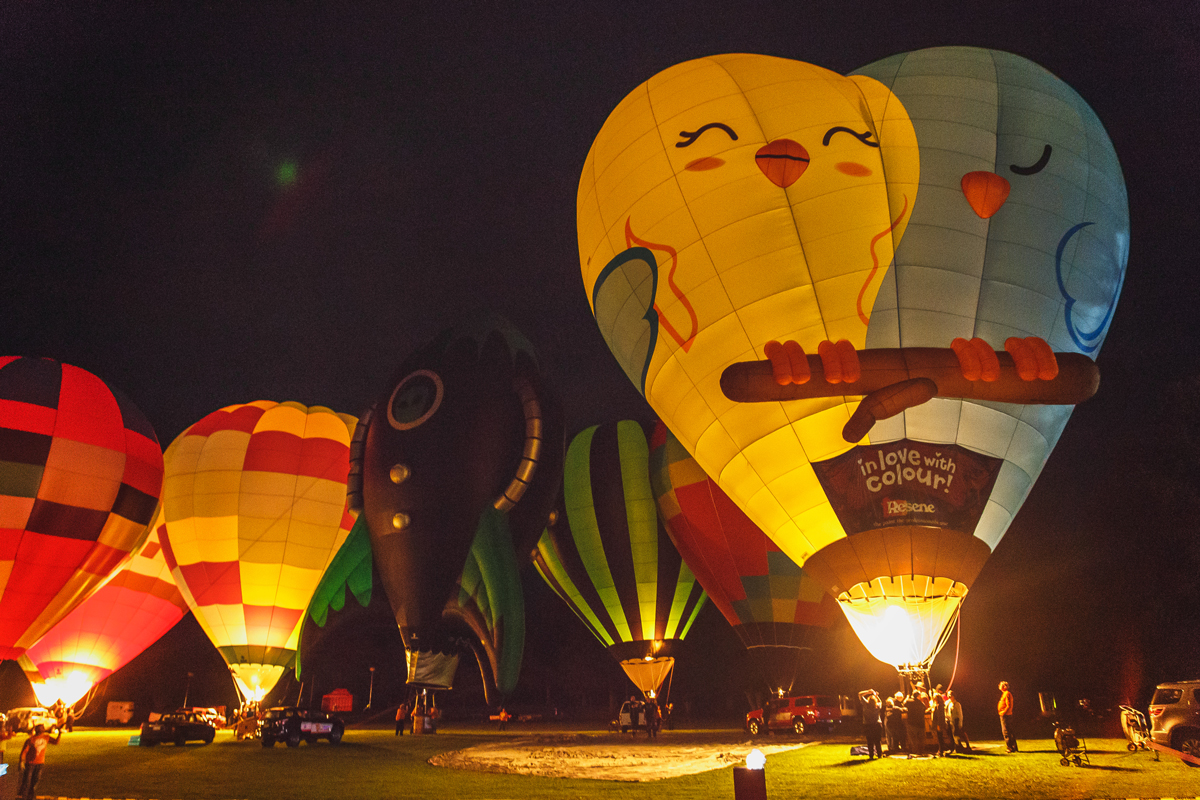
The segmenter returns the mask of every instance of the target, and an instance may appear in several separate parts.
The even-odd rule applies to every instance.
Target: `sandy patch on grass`
[[[756,747],[766,755],[800,748],[817,742],[798,742],[781,745],[772,745],[722,736],[675,735],[663,732],[656,740],[634,739],[614,734],[548,734],[510,739],[437,755],[428,761],[431,765],[456,769],[552,777],[642,782],[700,773],[743,763],[747,754]]]

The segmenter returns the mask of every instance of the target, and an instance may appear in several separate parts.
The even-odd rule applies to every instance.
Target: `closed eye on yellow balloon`
[[[838,162],[833,166],[839,171],[847,175],[857,177],[864,177],[872,174],[872,170],[865,165],[855,162]]]
[[[704,171],[713,169],[721,166],[726,163],[723,159],[715,157],[703,157],[692,161],[686,164],[684,169],[690,171]]]

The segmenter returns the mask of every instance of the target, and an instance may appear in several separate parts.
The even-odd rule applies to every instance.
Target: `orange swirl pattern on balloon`
[[[678,264],[678,258],[675,249],[667,245],[652,243],[639,238],[631,231],[631,221],[626,219],[626,247],[635,245],[667,253],[671,260],[671,265],[667,277],[667,283],[673,294],[677,297],[689,314],[691,327],[688,337],[684,339],[670,322],[655,302],[654,309],[658,315],[660,324],[685,352],[689,351],[698,331],[698,320],[695,310],[685,295],[675,282],[674,277]]]
[[[906,195],[903,197],[904,205],[899,214],[889,227],[872,238],[870,245],[870,249],[873,265],[857,296],[856,305],[858,316],[864,325],[869,325],[870,315],[863,309],[863,300],[871,283],[874,279],[880,267],[880,263],[876,248],[877,243],[886,236],[892,233],[905,217],[908,210],[908,199]]]

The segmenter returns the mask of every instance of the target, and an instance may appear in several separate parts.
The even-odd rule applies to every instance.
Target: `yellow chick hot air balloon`
[[[294,660],[303,613],[325,569],[351,529],[354,520],[346,508],[346,481],[349,468],[349,444],[357,419],[320,407],[260,401],[217,410],[183,432],[167,450],[163,500],[165,531],[161,543],[175,579],[200,624],[228,664],[240,693],[248,700],[261,700]]]
[[[576,207],[582,276],[599,328],[627,374],[698,464],[797,565],[844,534],[810,463],[846,452],[841,434],[858,398],[830,397],[771,404],[740,404],[726,397],[719,382],[723,369],[737,362],[761,359],[766,342],[792,339],[811,353],[823,342],[833,342],[833,361],[843,347],[862,348],[876,294],[916,201],[919,167],[917,141],[906,109],[884,85],[872,78],[842,76],[811,64],[757,55],[733,54],[674,65],[637,88],[614,110],[593,143],[583,170]]]
[[[870,651],[898,668],[927,669],[975,576],[1007,523],[992,525],[995,486],[1009,510],[1024,496],[999,475],[1008,453],[938,430],[936,436],[874,424],[920,406],[936,418],[948,404],[921,405],[932,398],[967,398],[982,404],[1073,404],[1095,392],[1096,368],[1082,352],[1052,353],[1050,330],[965,321],[940,343],[912,342],[913,319],[964,316],[948,303],[966,294],[927,278],[933,236],[908,249],[914,267],[895,280],[888,270],[913,235],[914,208],[923,210],[932,230],[962,196],[943,190],[938,155],[956,136],[984,146],[995,141],[967,124],[946,126],[918,147],[916,120],[924,120],[931,95],[954,106],[963,88],[953,83],[915,94],[913,118],[904,101],[907,83],[862,75],[844,76],[808,64],[756,55],[721,55],[672,66],[633,91],[610,115],[589,152],[579,187],[577,217],[582,275],[600,331],[629,377],[701,467],[786,554],[834,595]],[[992,320],[1004,317],[1007,275],[1000,272],[979,306]],[[948,235],[939,240],[938,264],[985,248]],[[1084,291],[1068,287],[1043,303],[1071,317],[1073,298]],[[962,190],[990,202],[990,183],[977,175]],[[878,308],[899,334],[883,340],[873,317]],[[958,401],[966,429],[987,410]],[[935,165],[927,182],[922,170],[927,151]],[[960,104],[966,117],[984,104]],[[988,436],[1002,439],[1001,426],[990,426]],[[1053,271],[1035,285],[1053,287]],[[960,422],[941,416],[942,429]]]

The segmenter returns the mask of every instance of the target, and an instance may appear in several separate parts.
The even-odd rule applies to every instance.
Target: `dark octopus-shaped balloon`
[[[447,331],[405,360],[386,390],[360,421],[351,452],[350,502],[365,516],[376,566],[412,662],[413,654],[457,651],[468,641],[483,673],[485,690],[512,691],[519,673],[524,636],[524,610],[518,569],[539,538],[560,489],[564,448],[562,413],[557,399],[548,391],[531,345],[509,323],[493,315],[484,315],[472,324]]]

